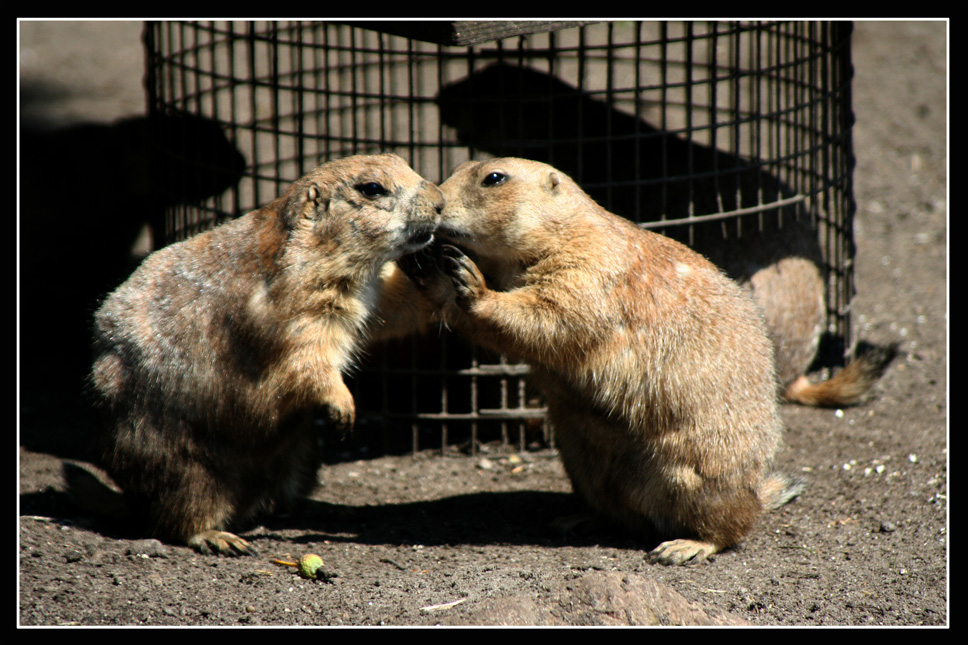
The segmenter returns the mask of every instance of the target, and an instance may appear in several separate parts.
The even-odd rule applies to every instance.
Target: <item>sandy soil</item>
[[[854,33],[857,273],[855,336],[877,343],[900,341],[903,352],[866,405],[840,411],[784,407],[788,445],[778,458],[781,471],[802,472],[810,485],[801,499],[767,516],[745,544],[697,567],[667,568],[646,563],[642,544],[605,532],[563,537],[548,530],[552,519],[576,509],[562,468],[550,451],[517,455],[496,450],[476,458],[424,455],[343,461],[320,469],[320,487],[299,516],[270,520],[244,534],[260,551],[260,557],[230,559],[207,556],[101,525],[76,510],[63,493],[59,462],[86,455],[85,411],[62,384],[77,340],[71,321],[58,321],[41,335],[20,335],[18,551],[19,625],[138,625],[573,625],[738,624],[796,626],[944,626],[949,624],[947,394],[947,25],[942,22],[859,22]],[[142,111],[140,25],[114,22],[73,24],[20,23],[22,123],[54,130],[84,123],[104,124]],[[53,184],[47,194],[22,194],[21,222],[78,235],[85,223],[70,220],[72,196]],[[68,278],[63,259],[44,255],[21,256],[22,331],[28,330],[27,296],[40,294],[46,303],[57,294],[51,276]],[[310,552],[324,557],[325,580],[308,581],[273,561]],[[63,151],[48,150],[44,168],[21,166],[22,174],[52,172]],[[44,275],[24,269],[40,264],[52,269]],[[38,223],[37,199],[49,206]]]

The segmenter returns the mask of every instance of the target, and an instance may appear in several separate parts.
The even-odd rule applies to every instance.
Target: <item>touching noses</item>
[[[431,200],[433,207],[438,215],[440,215],[445,205],[445,198],[438,186],[428,181],[427,185],[431,196]]]

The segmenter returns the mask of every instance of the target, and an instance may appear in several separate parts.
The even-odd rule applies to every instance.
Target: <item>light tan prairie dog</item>
[[[151,254],[123,285],[109,295],[95,315],[95,360],[90,380],[94,397],[106,420],[98,437],[103,466],[124,493],[128,504],[156,537],[226,554],[251,551],[246,541],[227,531],[259,512],[286,508],[312,488],[319,463],[311,414],[315,406],[324,406],[337,428],[350,428],[355,417],[354,399],[341,378],[368,338],[406,333],[421,324],[423,315],[414,287],[393,261],[430,243],[444,203],[439,189],[415,173],[400,156],[353,156],[325,163],[291,185],[277,200],[243,217]]]
[[[764,509],[778,506],[799,492],[799,485],[771,471],[781,432],[771,346],[758,312],[748,295],[705,259],[682,244],[644,230],[596,205],[568,176],[545,164],[512,157],[463,164],[440,186],[447,200],[437,237],[466,249],[467,255],[454,246],[443,245],[436,273],[427,259],[402,265],[439,308],[446,323],[471,341],[530,364],[535,383],[545,396],[561,456],[576,493],[600,514],[651,537],[673,538],[652,551],[654,560],[667,564],[694,563],[744,539]]]

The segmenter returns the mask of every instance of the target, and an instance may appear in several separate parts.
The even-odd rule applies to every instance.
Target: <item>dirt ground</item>
[[[69,325],[47,331],[42,342],[19,336],[18,624],[22,626],[551,625],[741,624],[767,626],[949,626],[948,528],[947,157],[947,26],[946,22],[858,22],[854,36],[856,263],[855,336],[877,343],[900,341],[903,352],[865,405],[839,411],[783,407],[788,430],[778,469],[803,474],[809,487],[797,501],[765,517],[745,544],[696,567],[667,568],[645,561],[646,545],[605,531],[563,537],[548,529],[553,519],[577,509],[562,469],[551,452],[516,454],[495,450],[473,458],[424,455],[343,461],[320,469],[320,486],[301,515],[272,519],[244,534],[259,550],[259,557],[232,559],[201,555],[99,524],[76,510],[65,496],[59,470],[62,459],[85,456],[84,411],[57,386],[58,358],[43,354],[41,345],[69,354]],[[131,22],[58,24],[20,23],[21,127],[28,121],[53,129],[142,113],[140,25]],[[21,194],[25,204],[40,199],[51,205],[44,225],[75,233],[70,194],[53,184],[46,194]],[[309,581],[273,561],[310,552],[323,556],[325,579]],[[27,271],[25,254],[20,255],[21,332],[28,294],[56,295],[50,279]],[[40,256],[64,275],[63,260]]]

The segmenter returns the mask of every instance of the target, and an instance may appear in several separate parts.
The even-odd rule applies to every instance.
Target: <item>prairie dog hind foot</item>
[[[206,530],[192,536],[186,540],[187,545],[201,553],[207,555],[216,553],[225,556],[235,557],[241,555],[255,556],[259,553],[245,540],[232,533],[218,530]]]
[[[662,543],[648,554],[649,561],[654,563],[677,566],[699,564],[723,549],[713,543],[687,539],[676,539]]]

